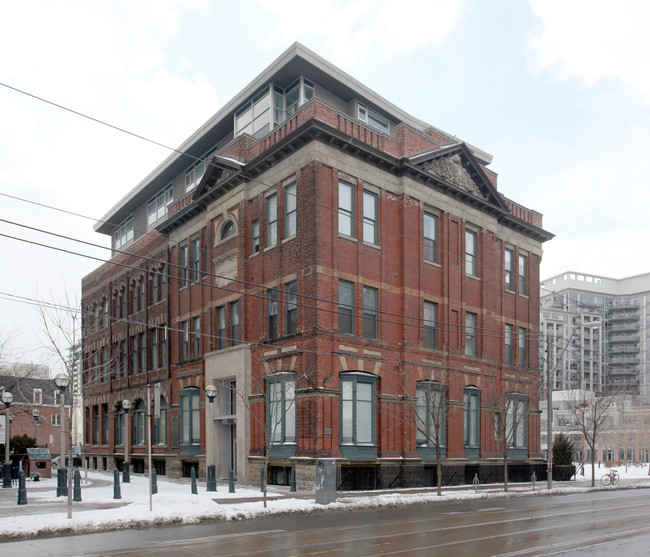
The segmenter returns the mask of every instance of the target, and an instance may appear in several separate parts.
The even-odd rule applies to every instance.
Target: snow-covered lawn
[[[0,538],[46,535],[61,531],[84,533],[138,526],[194,523],[204,520],[240,520],[275,513],[303,513],[326,509],[348,509],[464,499],[510,497],[534,493],[531,484],[511,484],[509,493],[505,494],[499,485],[484,487],[477,492],[473,488],[445,490],[439,498],[433,489],[428,490],[404,489],[397,492],[368,492],[338,497],[337,502],[326,506],[316,504],[313,496],[270,487],[268,506],[264,509],[262,501],[242,502],[242,498],[260,498],[259,488],[238,486],[235,494],[229,494],[227,486],[220,484],[217,492],[206,492],[205,483],[198,483],[198,494],[192,494],[189,484],[158,477],[158,493],[152,497],[152,511],[149,505],[148,478],[132,475],[130,484],[121,484],[121,500],[115,500],[111,474],[99,472],[88,472],[88,484],[82,484],[82,502],[103,505],[121,504],[117,507],[82,510],[73,502],[72,519],[68,519],[66,500],[56,497],[56,479],[27,482],[28,506],[13,506],[14,511],[0,520]],[[650,487],[647,465],[641,466],[616,467],[625,486]],[[585,482],[591,479],[591,469],[586,465],[584,476],[578,475],[578,482],[554,483],[553,493],[581,492],[590,487]],[[547,494],[546,481],[537,483],[534,494]],[[602,467],[596,469],[596,486],[600,487],[599,478],[609,470]]]

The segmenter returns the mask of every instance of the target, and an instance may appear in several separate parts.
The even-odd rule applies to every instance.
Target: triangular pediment
[[[506,204],[483,170],[482,166],[464,143],[459,143],[440,147],[411,157],[408,161],[424,172],[444,182],[485,202],[507,209]]]

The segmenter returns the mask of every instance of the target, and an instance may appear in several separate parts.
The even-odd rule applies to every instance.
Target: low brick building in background
[[[83,345],[85,439],[83,451],[91,468],[120,466],[124,452],[125,417],[122,400],[132,401],[130,436],[132,470],[145,471],[147,384],[154,394],[153,463],[159,474],[188,475],[193,466],[204,476],[206,464],[215,464],[221,478],[231,469],[241,481],[256,482],[267,455],[269,482],[286,483],[293,469],[300,484],[313,484],[316,459],[335,458],[341,489],[431,484],[435,479],[435,447],[429,432],[439,431],[445,484],[494,477],[503,449],[498,426],[515,420],[504,400],[516,400],[517,432],[508,442],[515,473],[527,478],[540,464],[538,390],[539,267],[543,243],[552,236],[542,228],[542,216],[501,196],[489,154],[413,117],[296,42],[96,223],[96,231],[112,236],[114,257],[83,279],[84,338]],[[444,400],[444,423],[432,425],[426,411],[432,400]],[[212,383],[219,389],[213,403],[207,400],[204,389]]]

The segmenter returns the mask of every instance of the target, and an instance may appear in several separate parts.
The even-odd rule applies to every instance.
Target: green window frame
[[[200,389],[192,387],[180,391],[179,395],[180,403],[180,449],[181,455],[197,455],[200,451],[201,438],[200,407]]]
[[[475,459],[479,457],[480,447],[480,409],[481,403],[480,401],[481,393],[480,389],[473,387],[466,387],[464,391],[464,439],[465,457]]]
[[[363,372],[345,372],[340,374],[341,401],[340,406],[340,448],[342,456],[351,460],[373,460],[377,458],[376,423],[376,391],[377,377]]]
[[[294,457],[297,449],[297,409],[296,386],[296,372],[279,372],[265,377],[266,385],[267,417],[266,428],[267,443],[270,447],[270,456],[281,458]]]
[[[439,446],[442,452],[442,457],[445,458],[446,450],[447,385],[434,381],[419,381],[416,385],[416,444],[419,457],[428,460],[436,459],[436,447]]]

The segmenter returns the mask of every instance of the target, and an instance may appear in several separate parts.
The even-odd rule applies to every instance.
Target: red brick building
[[[145,470],[146,385],[151,385],[155,404],[153,460],[159,473],[187,475],[194,465],[203,476],[206,464],[215,464],[221,478],[232,468],[240,480],[256,482],[268,451],[270,482],[284,483],[293,468],[300,483],[313,482],[316,458],[336,458],[341,488],[423,484],[434,481],[435,444],[443,448],[445,483],[458,483],[495,474],[495,460],[503,455],[498,423],[518,424],[507,442],[523,478],[540,463],[537,356],[541,244],[552,236],[542,229],[542,216],[501,196],[488,154],[407,114],[297,42],[192,136],[105,216],[95,229],[113,237],[114,258],[83,279],[85,453],[92,467],[120,465],[124,452],[124,398],[133,401],[129,431],[134,471]],[[444,422],[433,426],[427,412],[432,400],[442,401]],[[212,383],[219,391],[210,403],[203,389]],[[504,401],[517,399],[514,411]]]

